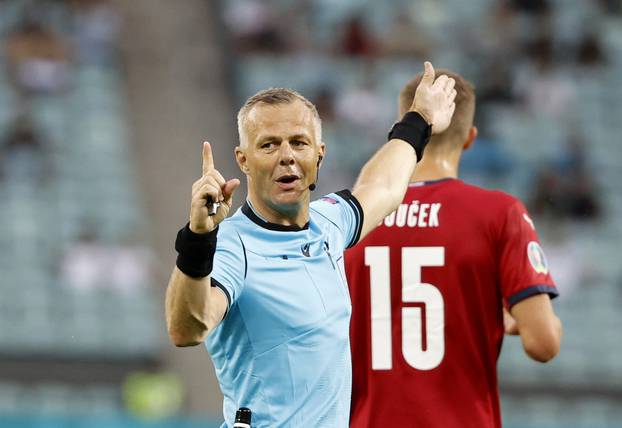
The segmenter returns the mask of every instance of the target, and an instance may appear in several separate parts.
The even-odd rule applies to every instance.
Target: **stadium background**
[[[233,162],[232,150],[236,142],[235,113],[245,98],[260,88],[283,85],[297,89],[317,104],[323,119],[328,150],[317,193],[351,186],[362,163],[377,148],[396,115],[396,96],[400,86],[430,58],[437,67],[452,68],[477,83],[479,139],[465,155],[461,174],[467,181],[511,192],[526,201],[534,217],[562,296],[554,303],[565,329],[561,354],[550,365],[529,362],[516,338],[506,338],[500,363],[504,421],[509,428],[598,428],[622,426],[622,314],[622,267],[620,261],[622,222],[621,116],[622,112],[622,3],[618,0],[397,0],[381,2],[369,0],[250,0],[173,2],[161,0],[0,0],[0,427],[190,428],[212,426],[220,420],[220,395],[204,348],[176,349],[166,339],[163,312],[164,289],[174,258],[172,244],[175,232],[187,217],[190,185],[200,174],[200,142],[212,141],[218,167],[225,177],[241,176]]]

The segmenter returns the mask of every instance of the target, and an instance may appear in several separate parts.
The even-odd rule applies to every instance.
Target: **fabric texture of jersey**
[[[557,293],[533,224],[521,202],[509,195],[472,186],[454,178],[425,183],[411,184],[399,209],[384,220],[379,227],[346,253],[346,267],[353,309],[351,328],[353,368],[353,393],[351,427],[360,428],[394,426],[407,426],[433,428],[501,428],[496,365],[504,335],[502,305],[513,305],[534,294],[547,293],[554,297]]]
[[[357,242],[363,222],[363,213],[358,201],[346,190],[326,196],[310,204],[310,220],[304,227],[284,226],[266,222],[253,209],[248,202],[232,216],[221,223],[211,284],[223,289],[229,300],[228,310],[220,325],[207,337],[206,346],[213,360],[223,395],[224,427],[232,427],[236,410],[240,407],[249,407],[253,415],[253,427],[346,427],[349,419],[351,391],[351,359],[349,339],[349,326],[351,307],[343,265],[343,250]]]

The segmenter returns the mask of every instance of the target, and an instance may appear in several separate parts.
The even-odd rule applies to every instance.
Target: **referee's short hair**
[[[321,120],[316,106],[298,92],[288,88],[270,88],[258,92],[249,98],[240,109],[237,116],[237,121],[240,143],[246,138],[246,124],[251,110],[258,104],[276,105],[285,104],[291,104],[297,100],[302,102],[313,114],[315,125],[315,135],[317,143],[321,141]]]
[[[455,100],[456,106],[455,112],[449,127],[442,133],[432,137],[431,143],[445,141],[454,142],[457,144],[463,144],[468,135],[469,131],[473,125],[475,110],[476,98],[474,85],[459,74],[447,69],[436,69],[436,76],[445,75],[454,79],[457,93]],[[414,98],[415,92],[424,74],[422,73],[416,75],[404,86],[400,92],[398,100],[398,105],[400,118],[409,110]]]

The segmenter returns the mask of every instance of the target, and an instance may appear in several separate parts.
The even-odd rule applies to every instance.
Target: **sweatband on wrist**
[[[419,113],[415,112],[407,112],[400,121],[395,123],[389,132],[388,136],[388,140],[395,139],[400,139],[410,144],[413,148],[417,156],[417,160],[420,161],[423,155],[424,150],[430,139],[432,126],[427,123]]]
[[[179,253],[175,265],[185,274],[194,278],[202,278],[207,276],[211,273],[213,266],[213,261],[216,249],[218,227],[210,232],[202,234],[196,233],[189,229],[189,223],[178,232],[175,244],[175,250]]]

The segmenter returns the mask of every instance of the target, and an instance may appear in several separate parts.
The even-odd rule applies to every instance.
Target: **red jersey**
[[[504,334],[502,302],[509,306],[535,294],[544,293],[557,294],[532,221],[520,200],[501,192],[485,190],[452,178],[430,182],[411,184],[400,207],[361,242],[346,252],[346,269],[352,301],[351,340],[353,367],[352,428],[401,426],[431,428],[492,428],[501,427],[496,365]]]

